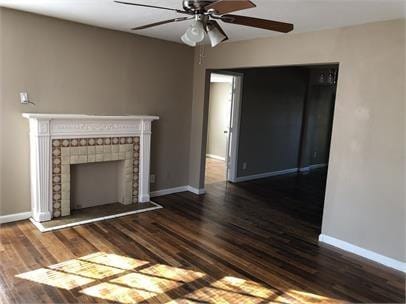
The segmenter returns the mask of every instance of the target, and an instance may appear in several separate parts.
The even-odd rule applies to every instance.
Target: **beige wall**
[[[230,122],[232,83],[222,83],[218,82],[216,83],[211,83],[210,86],[209,111],[208,124],[207,146],[206,153],[224,158],[226,157],[227,143],[227,135],[223,132],[228,129]]]
[[[188,168],[193,67],[193,49],[182,45],[84,25],[12,10],[0,8],[1,23],[0,40],[2,53],[1,60],[3,65],[0,71],[3,77],[1,95],[0,130],[3,146],[0,150],[3,166],[0,172],[2,192],[1,198],[1,215],[30,211],[28,122],[20,116],[24,112],[107,114],[111,115],[130,114],[151,114],[160,116],[161,120],[153,123],[151,173],[156,174],[156,182],[152,189],[164,189],[188,184]],[[18,93],[26,89],[37,106],[20,105]]]
[[[404,160],[405,144],[405,126],[404,121],[405,111],[405,20],[396,20],[333,30],[282,36],[275,38],[231,43],[227,43],[215,49],[207,49],[202,65],[198,64],[199,51],[195,53],[194,94],[192,117],[190,151],[190,184],[195,187],[203,186],[203,160],[201,156],[205,149],[204,114],[207,110],[207,106],[204,102],[205,69],[285,65],[340,62],[340,71],[333,128],[332,141],[322,233],[399,260],[405,261],[405,164]]]

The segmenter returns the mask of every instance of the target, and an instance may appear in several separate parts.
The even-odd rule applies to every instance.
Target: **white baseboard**
[[[155,197],[167,195],[182,192],[191,192],[198,195],[206,194],[205,189],[198,189],[188,185],[184,186],[166,189],[154,191],[150,193],[150,197]],[[0,224],[24,220],[31,218],[32,214],[31,212],[22,212],[24,213],[19,213],[1,216],[0,217]]]
[[[23,213],[18,213],[7,215],[0,216],[0,224],[2,224],[12,222],[29,219],[32,215],[32,213],[30,212],[21,212]]]
[[[319,241],[333,246],[341,249],[345,251],[350,252],[368,259],[384,265],[406,273],[406,263],[394,259],[377,253],[357,246],[347,242],[323,234],[319,234]]]
[[[203,188],[200,189],[192,187],[193,186],[188,185],[187,187],[188,191],[193,193],[197,195],[201,195],[206,193],[205,189]]]
[[[269,172],[258,174],[246,176],[238,177],[236,178],[236,182],[240,182],[258,179],[264,178],[281,175],[293,173],[296,173],[298,170],[298,168],[292,168],[290,169],[283,170],[277,171]]]
[[[205,189],[198,189],[193,187],[189,185],[185,186],[183,186],[172,188],[159,190],[151,192],[151,197],[155,197],[167,195],[182,192],[191,192],[198,195],[205,194]]]
[[[155,197],[167,195],[175,193],[190,191],[188,190],[188,186],[180,186],[182,187],[178,187],[172,188],[159,190],[151,192],[150,195],[151,197]]]
[[[329,165],[326,163],[322,163],[324,164],[316,164],[300,168],[299,169],[300,172],[305,172],[316,169],[327,167]]]
[[[206,154],[206,157],[219,160],[225,161],[225,157],[217,156],[219,155],[210,154]]]

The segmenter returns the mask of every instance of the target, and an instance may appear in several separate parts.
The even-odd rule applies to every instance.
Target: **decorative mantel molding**
[[[30,133],[31,189],[31,195],[33,219],[38,222],[50,220],[52,216],[52,153],[51,142],[55,139],[90,138],[103,138],[116,136],[121,137],[130,137],[139,136],[140,140],[140,149],[138,202],[146,202],[150,201],[149,186],[150,158],[151,122],[160,118],[156,116],[103,116],[87,115],[65,114],[50,114],[24,113],[23,117],[29,119]]]

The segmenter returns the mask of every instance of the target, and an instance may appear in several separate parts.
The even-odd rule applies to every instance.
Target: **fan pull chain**
[[[205,48],[204,44],[201,44],[199,47],[199,64],[200,66],[203,62],[203,59],[206,57],[205,52]]]

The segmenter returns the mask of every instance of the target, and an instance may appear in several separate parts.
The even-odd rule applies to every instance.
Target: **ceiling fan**
[[[141,4],[116,0],[114,2],[128,5],[167,10],[173,11],[187,16],[175,18],[133,28],[131,30],[140,30],[169,23],[189,20],[193,20],[193,22],[181,38],[184,43],[193,47],[198,43],[204,40],[206,33],[213,48],[229,38],[222,29],[216,20],[228,23],[258,28],[285,33],[287,33],[293,30],[293,24],[269,20],[230,14],[228,13],[256,7],[254,3],[248,0],[183,0],[183,10],[164,7],[151,5]]]

